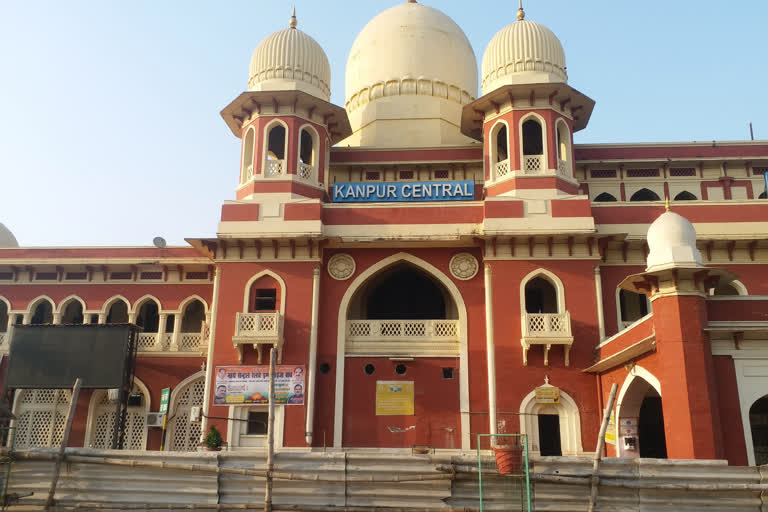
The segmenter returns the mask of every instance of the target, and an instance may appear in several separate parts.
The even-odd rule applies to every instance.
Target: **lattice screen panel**
[[[15,424],[15,448],[22,449],[40,447],[54,447],[59,445],[62,439],[67,412],[71,398],[71,392],[67,390],[37,389],[21,391],[18,399],[18,405],[15,413],[17,417]]]
[[[180,391],[171,411],[169,411],[167,449],[173,451],[196,451],[201,435],[201,424],[189,422],[191,406],[202,406],[205,389],[204,377],[201,377],[187,385],[184,389]]]
[[[116,415],[116,402],[108,400],[107,391],[98,391],[94,398],[97,402],[93,409],[88,446],[92,448],[103,449],[111,449],[113,432]],[[133,450],[144,450],[146,446],[147,430],[145,425],[147,410],[146,406],[128,407],[126,422],[126,431],[124,449]],[[143,393],[142,404],[148,404],[148,398]],[[140,393],[139,388],[134,388],[133,393]]]

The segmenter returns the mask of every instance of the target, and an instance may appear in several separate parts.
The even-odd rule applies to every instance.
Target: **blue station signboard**
[[[474,200],[474,181],[468,180],[467,181],[413,182],[379,183],[334,183],[333,188],[333,202],[340,203],[365,202],[413,202],[436,201],[463,201]]]

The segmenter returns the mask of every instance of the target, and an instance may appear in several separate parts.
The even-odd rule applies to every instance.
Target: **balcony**
[[[495,175],[497,179],[505,176],[509,174],[511,169],[510,165],[510,161],[511,160],[507,159],[496,163],[494,167],[495,171]]]
[[[309,182],[313,182],[314,172],[314,168],[311,164],[299,163],[297,173],[298,177],[303,180]]]
[[[346,355],[420,357],[455,357],[459,355],[460,341],[460,324],[458,320],[348,320],[346,327]]]
[[[285,160],[266,160],[265,165],[264,175],[267,177],[272,177],[284,175],[286,166],[285,164]]]
[[[562,345],[565,353],[565,365],[569,366],[569,353],[573,340],[571,329],[570,315],[567,311],[563,313],[540,313],[536,314],[522,313],[522,334],[521,343],[523,347],[523,364],[527,366],[527,354],[532,345],[544,345],[544,364],[549,365],[548,355],[552,345]]]
[[[208,329],[205,325],[202,331],[194,332],[161,333],[151,332],[143,332],[138,334],[138,345],[137,350],[141,353],[168,353],[191,354],[199,355],[206,352],[209,338]]]
[[[523,167],[525,174],[534,174],[543,173],[546,169],[546,165],[544,161],[544,155],[524,155]]]
[[[279,312],[261,312],[259,313],[238,313],[236,319],[235,334],[232,339],[233,343],[239,354],[240,362],[242,362],[244,345],[252,345],[258,355],[258,364],[262,363],[262,347],[265,345],[277,347],[278,361],[281,361],[283,341],[283,318]]]

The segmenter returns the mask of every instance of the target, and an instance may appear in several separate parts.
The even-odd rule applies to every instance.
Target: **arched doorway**
[[[531,392],[522,400],[520,408],[520,423],[521,433],[527,434],[530,451],[532,455],[550,456],[577,456],[582,454],[581,427],[579,409],[573,398],[567,392],[558,389],[559,402],[555,404],[536,402],[536,390]],[[551,385],[545,384],[539,388],[555,388]]]
[[[625,381],[620,393],[617,407],[618,425],[618,449],[620,456],[628,458],[667,458],[667,454],[663,410],[659,382],[653,375],[641,368],[635,367]]]
[[[459,391],[468,389],[467,373],[461,370],[466,364],[466,311],[461,295],[453,282],[429,263],[406,253],[401,253],[381,261],[364,271],[353,281],[342,300],[339,315],[339,333],[337,363],[337,392],[334,446],[385,447],[409,447],[415,444],[425,444],[440,448],[469,448],[469,416],[459,411],[468,411],[468,393]]]
[[[763,465],[768,464],[768,394],[755,402],[750,408],[749,415],[755,461],[755,465]]]
[[[86,447],[100,449],[111,449],[116,415],[116,402],[110,399],[107,390],[95,390],[91,397],[90,403],[86,436]],[[136,379],[128,403],[123,450],[144,450],[146,447],[147,433],[146,417],[150,407],[150,399],[148,391],[145,385]]]
[[[205,389],[205,374],[201,372],[181,382],[173,392],[171,399],[167,424],[166,449],[170,451],[196,451],[201,437],[201,424],[190,422],[190,411],[193,406],[202,406]]]
[[[26,389],[17,391],[14,402],[13,413],[16,417],[12,424],[14,428],[14,448],[23,449],[42,447],[54,447],[60,444],[63,436],[64,428],[71,398],[71,391],[67,390],[47,389]]]

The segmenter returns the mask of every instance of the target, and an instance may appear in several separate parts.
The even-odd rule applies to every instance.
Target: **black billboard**
[[[6,386],[10,388],[71,388],[77,378],[81,378],[81,388],[89,389],[122,388],[127,370],[132,374],[132,361],[135,356],[135,338],[139,328],[130,324],[94,325],[19,325],[14,327],[10,352]]]

